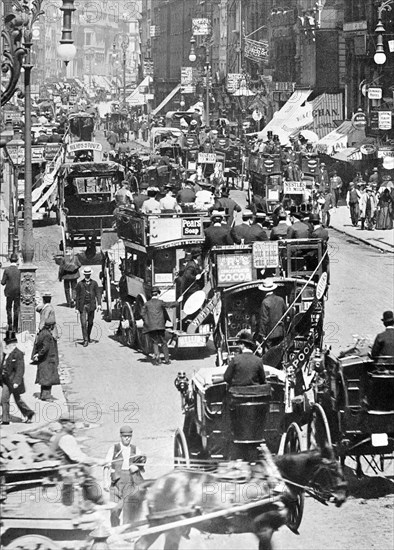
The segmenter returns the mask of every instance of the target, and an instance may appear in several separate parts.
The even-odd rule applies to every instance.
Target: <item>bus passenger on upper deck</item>
[[[120,187],[116,192],[114,198],[115,198],[116,206],[118,206],[129,205],[133,203],[133,196],[129,189],[128,188],[128,182],[127,180],[123,180],[120,185]]]
[[[303,221],[304,217],[304,213],[295,211],[290,214],[293,221],[292,226],[288,227],[287,232],[287,239],[308,239],[309,237],[310,229],[308,225]]]
[[[260,213],[256,213],[254,219],[254,223],[249,227],[251,228],[253,241],[264,241],[268,240],[268,236],[266,231],[265,230],[262,225],[266,218],[266,214],[258,212]]]
[[[232,238],[236,244],[249,244],[256,240],[251,229],[251,224],[253,219],[253,215],[252,211],[248,210],[244,210],[242,214],[242,223],[233,227],[231,233]]]
[[[321,223],[320,218],[318,213],[312,213],[309,218],[309,221],[312,226],[312,230],[310,236],[310,238],[316,239],[322,239],[326,244],[329,239],[329,235],[327,229],[323,227]]]
[[[374,343],[372,347],[371,354],[372,358],[375,359],[386,357],[391,365],[394,360],[394,316],[393,311],[385,311],[383,314],[382,321],[386,329],[384,332],[378,334],[375,339]]]
[[[287,215],[285,211],[283,211],[279,213],[278,218],[278,224],[275,226],[273,228],[270,235],[270,240],[274,241],[279,240],[283,240],[287,238],[287,232],[289,227],[287,223]]]
[[[174,212],[181,213],[182,210],[176,199],[174,195],[174,190],[172,184],[165,184],[166,195],[159,201],[160,207],[162,212],[167,212],[169,213]]]
[[[192,180],[188,179],[184,184],[183,188],[178,192],[177,197],[177,202],[180,204],[194,203],[196,197],[196,193],[193,189],[194,182]]]
[[[205,229],[205,241],[203,247],[205,253],[209,252],[210,249],[214,246],[218,246],[229,245],[233,244],[233,240],[231,236],[229,227],[227,225],[223,225],[222,222],[224,219],[224,212],[214,211],[213,210],[211,218],[211,225]]]
[[[265,376],[263,360],[254,354],[255,344],[251,332],[244,330],[237,334],[237,343],[240,347],[241,352],[232,358],[224,374],[224,381],[230,386],[241,386],[260,385],[265,384]]]
[[[160,203],[156,199],[158,192],[157,188],[148,188],[147,191],[148,199],[144,201],[141,207],[141,211],[145,214],[157,214],[161,212]]]

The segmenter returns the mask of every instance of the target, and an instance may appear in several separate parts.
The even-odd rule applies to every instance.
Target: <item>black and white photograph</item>
[[[0,0],[0,549],[17,550],[394,550],[394,0]]]

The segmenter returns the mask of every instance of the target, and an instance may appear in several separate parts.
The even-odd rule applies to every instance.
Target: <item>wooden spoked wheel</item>
[[[180,429],[177,429],[175,433],[174,442],[174,468],[190,468],[190,459],[188,446],[184,432]]]
[[[287,525],[291,531],[297,533],[303,517],[305,495],[303,490],[294,486],[290,486],[290,492],[289,496]],[[291,423],[287,430],[284,445],[284,454],[299,453],[303,450],[302,440],[302,436],[300,428],[297,423]]]
[[[330,430],[327,418],[324,410],[320,404],[314,404],[308,423],[307,434],[307,447],[309,450],[318,449],[322,449],[332,446]]]
[[[121,331],[122,343],[126,346],[133,348],[137,346],[137,329],[132,308],[128,302],[124,302],[122,309],[122,318],[123,320],[121,325],[122,327]]]
[[[38,548],[41,550],[61,550],[61,546],[60,546],[49,538],[39,535],[34,535],[33,534],[19,537],[11,542],[4,550],[37,550]]]

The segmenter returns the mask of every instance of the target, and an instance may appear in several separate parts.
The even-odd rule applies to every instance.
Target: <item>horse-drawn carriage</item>
[[[318,445],[332,444],[343,464],[348,456],[355,461],[357,475],[362,476],[362,457],[376,474],[385,470],[385,462],[394,460],[394,361],[392,357],[372,359],[365,353],[355,352],[337,357],[326,351],[322,356],[322,364],[320,380],[317,386],[317,398],[311,412],[311,419],[308,426],[308,442]]]

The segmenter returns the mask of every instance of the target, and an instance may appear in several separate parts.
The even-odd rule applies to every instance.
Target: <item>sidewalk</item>
[[[37,397],[40,393],[40,386],[35,383],[37,366],[30,364],[30,360],[35,336],[25,332],[17,334],[18,342],[18,348],[25,353],[25,371],[24,380],[26,391],[22,398],[26,403],[35,413],[32,424],[24,424],[22,416],[14,401],[12,396],[10,400],[10,405],[11,421],[10,425],[2,426],[2,434],[12,434],[24,431],[33,427],[38,427],[57,420],[62,413],[67,412],[68,409],[62,385],[56,386],[52,387],[53,402],[46,402],[40,401]],[[2,264],[0,271],[0,278],[2,278],[4,268],[9,265],[8,256],[8,220],[0,221],[0,261]],[[4,294],[4,287],[0,288],[0,349],[2,355],[3,343],[7,327],[6,306],[6,300]],[[62,384],[64,383],[64,375],[62,367],[62,363],[60,363],[59,370]],[[38,268],[37,273],[37,290],[39,287],[40,271]]]
[[[331,210],[331,227],[337,231],[359,240],[364,243],[380,250],[386,253],[394,253],[394,229],[388,230],[376,230],[371,231],[367,230],[361,230],[360,223],[358,227],[353,226],[350,219],[350,212],[347,206],[340,206],[336,209]]]

